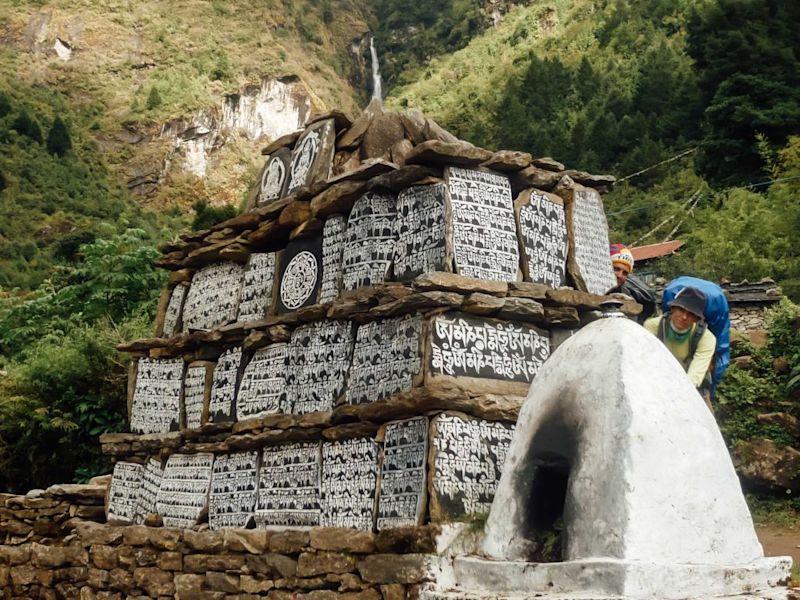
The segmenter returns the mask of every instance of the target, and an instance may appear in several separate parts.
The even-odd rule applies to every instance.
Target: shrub
[[[46,145],[48,151],[52,154],[59,156],[64,156],[72,147],[70,135],[67,126],[59,116],[56,116],[48,133]]]
[[[16,118],[11,125],[11,128],[20,134],[28,137],[38,143],[43,141],[41,129],[37,121],[30,116],[24,109]]]
[[[195,202],[192,207],[195,212],[195,216],[192,223],[192,230],[202,230],[207,229],[220,222],[233,217],[238,213],[233,205],[227,204],[219,207],[215,207],[208,204],[207,200],[202,199]]]
[[[153,86],[150,90],[146,103],[146,110],[152,110],[156,108],[161,105],[162,101],[161,96],[159,92],[157,87]]]

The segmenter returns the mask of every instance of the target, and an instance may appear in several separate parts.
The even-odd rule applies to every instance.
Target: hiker
[[[629,296],[642,305],[643,309],[636,319],[641,325],[648,318],[656,312],[656,298],[647,285],[633,275],[634,261],[633,255],[627,247],[622,244],[611,244],[610,251],[612,264],[618,285],[607,293],[623,293]]]
[[[697,288],[689,286],[681,289],[668,304],[669,311],[660,316],[649,319],[644,323],[644,327],[660,339],[683,366],[692,382],[710,407],[711,374],[710,370],[716,347],[716,339],[704,320],[704,312],[707,301],[706,295]]]

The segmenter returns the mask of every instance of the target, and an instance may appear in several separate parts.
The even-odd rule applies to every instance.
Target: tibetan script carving
[[[247,265],[244,271],[240,302],[239,307],[238,321],[244,322],[264,319],[268,314],[272,301],[273,282],[275,274],[276,261],[274,253],[252,253],[248,259]]]
[[[287,246],[281,257],[280,279],[279,292],[277,299],[277,314],[283,314],[307,306],[315,304],[318,299],[322,276],[322,239],[320,235],[314,238],[291,241]]]
[[[342,288],[347,291],[384,282],[389,274],[394,253],[394,233],[396,210],[396,199],[390,195],[368,192],[357,200],[348,219],[342,258]]]
[[[462,275],[482,279],[516,281],[519,265],[519,251],[512,203],[510,183],[507,177],[491,173],[454,167],[449,167],[446,171],[447,185],[452,208],[454,257],[456,272]]]
[[[163,474],[163,470],[160,460],[153,458],[149,458],[143,468],[142,477],[142,483],[137,500],[135,519],[136,523],[142,524],[148,515],[157,512],[156,505],[157,495],[160,487]]]
[[[255,450],[251,452],[240,452],[217,456],[214,461],[209,502],[209,525],[212,530],[224,528],[244,528],[253,515],[255,509],[257,489],[257,464],[258,454]]]
[[[156,502],[157,511],[162,517],[164,527],[189,528],[195,525],[208,504],[208,496],[214,459],[213,454],[203,453],[194,455],[174,454],[169,457],[163,475]]]
[[[288,359],[288,344],[281,343],[268,346],[257,350],[244,370],[236,399],[236,411],[237,419],[241,420],[283,412],[291,412],[287,402],[285,375]]]
[[[346,395],[348,404],[358,404],[371,402],[386,398],[393,394],[411,389],[413,378],[421,372],[421,360],[420,340],[422,328],[422,317],[409,316],[364,324],[358,328]]]
[[[309,526],[320,526],[320,484],[321,452],[319,442],[288,444],[264,448],[259,478],[258,502],[255,518],[258,527]]]
[[[476,318],[463,315],[446,314],[435,317],[432,322],[430,368],[434,374],[508,380],[530,383],[549,354],[549,339],[532,327],[515,323]]]
[[[187,288],[182,285],[178,285],[172,290],[165,314],[162,335],[162,337],[170,337],[174,335],[179,331],[180,319]]]
[[[263,206],[281,198],[289,170],[291,153],[287,148],[282,148],[269,156],[262,176],[257,206]]]
[[[180,403],[184,364],[183,359],[159,359],[141,358],[138,362],[135,386],[131,412],[131,431],[137,433],[164,433],[178,429],[180,420]]]
[[[210,330],[216,327],[235,321],[242,282],[243,267],[233,262],[225,262],[207,266],[195,273],[183,308],[183,330]]]
[[[351,359],[354,340],[352,324],[345,321],[321,321],[297,327],[292,334],[289,350],[289,367],[287,371],[287,394],[294,414],[304,414],[316,411],[330,411],[343,392]]]
[[[142,465],[128,462],[119,462],[115,464],[109,493],[108,522],[133,523],[135,519],[137,500],[142,481]]]
[[[231,421],[235,420],[235,400],[237,381],[243,350],[239,347],[226,350],[220,357],[214,369],[211,396],[209,404],[209,420],[215,422]]]
[[[450,269],[446,246],[446,187],[443,183],[425,186],[415,186],[402,191],[398,196],[396,229],[398,238],[395,245],[394,266],[395,279],[403,281],[407,281],[423,273],[438,271],[446,271]]]
[[[200,364],[192,364],[187,368],[184,383],[184,402],[185,424],[187,428],[198,428],[208,420],[208,403],[210,399],[210,393],[213,370],[209,368],[214,363],[202,363]]]
[[[597,190],[587,189],[579,189],[574,192],[573,201],[567,204],[571,225],[571,253],[572,257],[571,272],[579,288],[594,294],[604,294],[617,285],[610,259],[607,221],[603,209],[602,200]]]
[[[566,283],[567,233],[564,207],[560,198],[534,190],[526,190],[518,200],[518,214],[520,239],[523,250],[523,273],[527,281],[542,283],[556,289]]]
[[[379,445],[369,438],[360,438],[338,442],[322,443],[322,495],[321,504],[322,508],[321,525],[325,527],[348,527],[371,531],[375,524],[375,496],[378,472]]]
[[[291,160],[285,194],[290,194],[302,186],[309,186],[315,182],[327,180],[330,175],[333,159],[335,136],[334,120],[330,119],[311,124],[296,143]]]
[[[430,465],[432,472],[432,491],[430,507],[431,521],[449,520],[462,515],[489,512],[514,431],[514,424],[494,422],[442,413],[433,419],[431,434],[432,455]]]
[[[387,424],[384,442],[384,455],[381,473],[381,481],[377,525],[378,530],[391,527],[422,525],[426,485],[426,470],[428,435],[428,417],[418,417],[411,419]]]
[[[341,215],[333,215],[326,219],[323,232],[322,262],[323,266],[321,288],[319,298],[320,303],[331,302],[338,296],[341,284],[342,254],[346,228],[346,219]]]

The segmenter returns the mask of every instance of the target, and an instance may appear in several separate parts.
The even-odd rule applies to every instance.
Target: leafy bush
[[[11,124],[11,128],[21,135],[26,136],[40,144],[43,141],[41,129],[37,121],[30,116],[27,111],[23,110]]]
[[[71,139],[66,125],[60,116],[56,116],[48,133],[46,146],[48,151],[52,154],[63,156],[72,148]]]
[[[209,205],[207,200],[202,199],[195,202],[192,207],[195,212],[195,216],[192,223],[192,230],[205,230],[220,222],[233,217],[237,214],[236,208],[232,205],[228,204],[217,207]]]

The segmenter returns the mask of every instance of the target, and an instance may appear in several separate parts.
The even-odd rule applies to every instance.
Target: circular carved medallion
[[[303,305],[311,295],[316,285],[318,266],[316,257],[310,251],[302,251],[293,257],[287,266],[282,278],[280,290],[281,300],[285,307],[291,310],[295,310]]]

